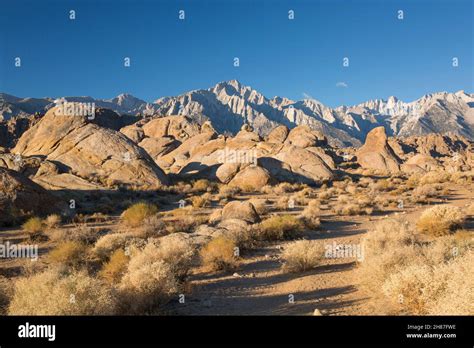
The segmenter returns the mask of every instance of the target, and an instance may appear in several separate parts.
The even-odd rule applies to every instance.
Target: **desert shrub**
[[[472,302],[474,300],[473,283],[473,277],[465,276],[471,272],[472,274],[472,265],[474,261],[473,254],[474,253],[470,252],[454,259],[450,262],[431,265],[423,264],[414,264],[402,269],[388,277],[382,288],[384,293],[394,302],[398,302],[401,311],[417,315],[432,314],[436,315],[443,314],[469,315],[474,313]]]
[[[419,180],[420,185],[421,184],[435,184],[442,183],[446,182],[450,180],[450,174],[445,172],[441,172],[431,171],[422,176]]]
[[[51,228],[55,228],[59,226],[61,222],[61,216],[57,214],[51,214],[53,215],[48,215],[44,222],[47,227],[51,229]]]
[[[30,217],[22,226],[22,227],[24,231],[28,232],[30,239],[36,239],[42,235],[43,227],[44,229],[43,222],[40,217]]]
[[[363,286],[373,291],[379,291],[387,277],[398,267],[402,267],[412,260],[421,257],[421,252],[417,249],[415,235],[413,229],[408,225],[398,220],[388,219],[379,223],[363,237],[361,241],[363,253],[363,258],[359,265],[359,276],[362,281]]]
[[[474,170],[469,170],[471,171],[463,172],[455,172],[451,173],[450,177],[450,181],[454,183],[461,184],[465,184],[472,183],[474,180]]]
[[[414,202],[420,203],[424,203],[428,201],[426,200],[431,197],[436,197],[438,194],[438,192],[433,184],[426,184],[424,185],[416,186],[412,193],[412,197]]]
[[[108,282],[113,284],[114,283],[119,282],[122,276],[125,272],[128,264],[129,258],[126,254],[123,249],[118,249],[112,253],[108,262],[104,264],[99,274],[103,278]]]
[[[267,219],[263,220],[257,227],[256,237],[261,240],[269,240],[267,241],[290,239],[295,238],[300,236],[305,229],[304,222],[292,215],[273,215]]]
[[[145,219],[154,215],[158,212],[158,208],[154,205],[145,202],[141,202],[135,204],[131,206],[123,212],[121,217],[125,224],[131,227],[137,227],[141,225]]]
[[[290,198],[287,196],[283,196],[279,198],[278,199],[275,203],[274,207],[278,210],[286,210],[290,209],[290,205],[289,202]]]
[[[436,236],[446,235],[455,231],[456,229],[461,227],[465,218],[461,210],[457,207],[446,205],[438,205],[424,211],[417,222],[417,227],[420,232]]]
[[[201,196],[195,196],[191,198],[192,206],[196,208],[200,208],[209,206],[210,205],[210,201],[208,197],[208,196],[203,195]]]
[[[474,315],[474,309],[473,305],[474,301],[474,278],[472,268],[474,261],[474,254],[472,251],[456,259],[441,270],[437,270],[437,272],[446,272],[448,276],[443,292],[436,298],[430,300],[425,311],[430,315]]]
[[[429,260],[429,264],[437,264],[450,262],[450,261],[471,251],[474,251],[474,244],[473,233],[468,231],[459,231],[454,234],[447,235],[435,238],[426,244],[422,245],[421,251],[426,260]]]
[[[368,214],[366,215],[368,215],[372,214],[373,210],[373,208],[369,207],[365,208],[356,204],[347,204],[340,206],[334,207],[334,210],[336,214],[345,216],[350,215],[348,216]]]
[[[221,187],[220,185],[218,196],[219,199],[230,199],[234,197],[236,195],[241,192],[241,189],[239,187],[226,185],[222,185]]]
[[[54,264],[76,266],[80,264],[86,259],[87,249],[85,245],[79,242],[75,241],[64,241],[59,244],[53,249],[48,253],[48,260]]]
[[[357,186],[353,184],[349,184],[351,185],[348,185],[345,189],[346,192],[352,195],[358,194],[357,193],[359,190]]]
[[[300,240],[288,244],[284,250],[281,257],[284,261],[284,268],[291,272],[302,272],[311,269],[315,267],[319,264],[322,259],[324,255],[324,249],[322,245],[314,241]]]
[[[100,239],[99,238],[92,249],[92,253],[98,257],[103,260],[108,258],[111,253],[118,249],[124,249],[134,238],[133,234],[129,233],[113,233],[102,236]]]
[[[333,196],[335,191],[334,188],[332,188],[325,190],[320,190],[322,191],[318,193],[318,198],[321,200],[328,200]]]
[[[337,197],[337,202],[340,204],[347,204],[349,203],[350,197],[346,195],[342,194]]]
[[[205,215],[188,215],[186,216],[182,216],[177,219],[172,221],[167,224],[166,229],[168,233],[185,232],[192,233],[196,227],[202,224],[207,223],[209,216]]]
[[[159,216],[156,214],[145,218],[140,226],[136,227],[130,231],[135,237],[144,238],[155,237],[163,235],[167,233],[166,225]]]
[[[384,283],[382,289],[385,295],[394,303],[399,302],[404,310],[411,314],[424,314],[424,308],[431,297],[435,296],[440,290],[440,282],[434,282],[433,268],[427,265],[419,264],[413,264],[399,270],[388,276],[388,278]]]
[[[393,190],[395,187],[393,183],[386,179],[383,179],[376,182],[375,182],[373,186],[375,190],[384,192]]]
[[[154,257],[165,262],[171,266],[174,276],[180,281],[184,280],[193,264],[195,249],[192,243],[187,239],[181,238],[176,235],[157,239],[158,244],[156,248],[154,248]]]
[[[65,231],[65,235],[64,240],[76,241],[82,243],[87,244],[91,244],[95,243],[100,236],[104,233],[102,230],[98,230],[88,226],[85,224],[80,224],[73,227],[74,228],[69,228]]]
[[[364,258],[359,267],[359,275],[362,281],[362,285],[375,292],[380,292],[386,295],[398,311],[408,314],[472,314],[472,307],[469,303],[472,299],[472,281],[466,276],[472,268],[474,244],[471,233],[448,235],[429,240],[418,238],[410,226],[397,220],[388,220],[378,224],[375,229],[366,234],[362,240]]]
[[[302,190],[294,193],[290,196],[290,200],[292,200],[293,201],[295,205],[306,205],[309,200],[307,199]]]
[[[115,313],[116,305],[116,299],[110,288],[106,286],[99,280],[89,276],[86,272],[82,271],[70,273],[66,273],[57,269],[49,269],[44,272],[28,277],[18,279],[15,283],[14,294],[10,303],[8,311],[9,315],[110,315]]]
[[[157,252],[157,246],[152,243],[148,243],[144,249],[133,253],[119,287],[122,307],[122,311],[133,314],[149,314],[156,313],[160,306],[166,303],[172,294],[176,293],[179,289],[179,283],[174,273],[173,266],[160,258]]]
[[[301,188],[300,184],[294,184],[286,182],[283,182],[273,187],[273,193],[278,195],[282,195],[282,194],[294,192],[300,190]]]
[[[199,179],[193,183],[193,188],[191,189],[195,192],[211,192],[216,188],[216,184],[209,181],[210,180],[204,179]]]
[[[233,240],[223,237],[218,237],[213,239],[202,248],[200,252],[200,255],[203,265],[211,270],[218,271],[222,270],[227,271],[231,270],[235,268],[237,264],[237,259],[235,253],[236,245]]]
[[[320,225],[320,218],[319,220],[320,212],[320,201],[315,199],[310,201],[301,214],[300,217],[308,228],[313,229],[318,228]]]

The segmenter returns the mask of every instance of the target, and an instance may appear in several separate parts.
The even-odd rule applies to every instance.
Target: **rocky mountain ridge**
[[[105,100],[88,97],[65,97],[66,101],[88,103],[93,102],[98,107],[112,110],[121,115],[156,117],[175,115],[187,116],[201,124],[209,119],[217,132],[236,134],[244,124],[248,124],[263,137],[280,124],[292,128],[301,125],[305,125],[326,135],[331,144],[339,146],[360,146],[364,141],[369,131],[382,125],[389,136],[409,136],[451,132],[474,140],[474,95],[461,91],[454,93],[441,92],[426,95],[412,102],[406,103],[392,96],[385,100],[378,99],[352,106],[343,106],[331,108],[313,99],[306,99],[295,101],[282,97],[275,97],[270,99],[248,86],[244,86],[237,79],[219,83],[208,89],[194,90],[178,96],[159,98],[152,103],[148,103],[129,94],[122,94],[112,99]],[[53,98],[18,98],[5,94],[0,94],[0,119],[9,120],[13,118],[24,118],[37,113],[43,114],[55,105]]]

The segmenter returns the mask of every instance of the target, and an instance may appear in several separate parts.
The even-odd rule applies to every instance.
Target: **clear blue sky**
[[[77,1],[61,0],[0,0],[0,91],[19,96],[43,97],[48,96],[88,95],[98,98],[111,98],[125,91],[150,102],[163,96],[180,94],[193,89],[208,88],[220,81],[236,79],[270,97],[277,95],[299,100],[305,93],[330,106],[358,103],[369,99],[386,98],[391,95],[410,101],[430,92],[466,90],[473,93],[473,0],[318,0],[308,1],[231,0],[221,1],[199,0],[177,1],[125,0]],[[22,57],[22,68],[14,68],[14,57]],[[131,57],[131,68],[123,68],[123,57]],[[180,8],[186,11],[186,21],[177,20]],[[69,9],[76,9],[76,21],[69,21]],[[350,57],[350,67],[342,68],[342,57]],[[459,58],[459,67],[455,69],[451,65],[453,56]],[[233,67],[233,57],[240,57],[241,67]],[[397,20],[398,9],[404,10],[405,20]],[[295,10],[295,20],[288,20],[289,9]],[[349,87],[336,87],[337,82],[345,82]]]

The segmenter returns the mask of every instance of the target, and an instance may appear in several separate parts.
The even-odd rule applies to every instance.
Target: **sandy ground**
[[[324,315],[386,315],[390,307],[383,299],[365,291],[359,285],[357,274],[357,263],[356,258],[325,259],[320,266],[311,271],[294,274],[283,272],[278,256],[285,244],[291,242],[282,242],[252,251],[249,255],[244,256],[240,267],[235,274],[216,274],[199,270],[191,276],[192,291],[185,299],[185,303],[175,303],[171,305],[171,314],[192,315],[312,315],[316,308]],[[359,244],[361,237],[379,221],[384,219],[388,216],[393,217],[397,216],[410,221],[415,221],[428,206],[417,205],[403,210],[395,210],[385,215],[368,217],[364,216],[347,217],[323,216],[321,230],[309,233],[307,239],[321,239],[324,243],[349,244]],[[453,187],[447,203],[461,207],[473,202],[474,193],[465,187]],[[472,223],[468,228],[473,229]]]
[[[390,307],[385,300],[363,290],[360,286],[357,275],[357,260],[353,258],[324,259],[321,265],[310,271],[302,273],[288,273],[283,271],[279,256],[288,242],[268,243],[264,246],[247,252],[242,256],[239,267],[234,273],[211,273],[200,268],[194,269],[189,281],[189,290],[186,294],[184,303],[174,300],[166,306],[165,313],[173,315],[312,315],[316,308],[324,315],[387,315]],[[362,236],[374,226],[378,221],[395,216],[414,222],[429,205],[409,205],[404,210],[390,208],[386,211],[368,216],[338,216],[323,208],[321,218],[321,229],[309,232],[304,238],[320,241],[325,244],[359,244]],[[466,206],[474,201],[474,193],[469,186],[452,185],[449,196],[438,199],[436,203],[446,203],[461,207]],[[23,262],[32,262],[18,259],[1,259],[0,264],[0,275],[13,278],[21,274]],[[3,229],[0,233],[0,241],[15,243],[27,243],[26,235],[22,230],[18,229]],[[117,216],[103,223],[89,224],[97,228],[114,229],[119,221]],[[48,241],[40,244],[39,254],[44,256],[54,244]],[[472,218],[467,229],[474,230]]]

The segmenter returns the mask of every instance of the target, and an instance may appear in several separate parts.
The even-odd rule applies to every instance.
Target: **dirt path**
[[[311,315],[317,307],[324,315],[353,315],[384,314],[381,310],[380,302],[374,302],[373,294],[367,293],[359,289],[356,268],[357,261],[353,258],[324,259],[322,265],[309,272],[290,274],[282,272],[279,257],[281,250],[287,242],[281,242],[256,250],[244,257],[237,274],[226,274],[218,275],[199,271],[191,277],[192,290],[184,304],[173,303],[172,308],[173,314],[192,315]],[[401,216],[409,221],[414,221],[428,206],[409,206],[403,211],[392,211],[384,215],[368,217],[364,216],[350,217],[324,216],[320,232],[312,232],[306,237],[310,239],[321,240],[326,244],[359,244],[361,237],[379,221],[389,216]],[[464,187],[453,187],[447,203],[462,207],[473,201],[473,193]]]

